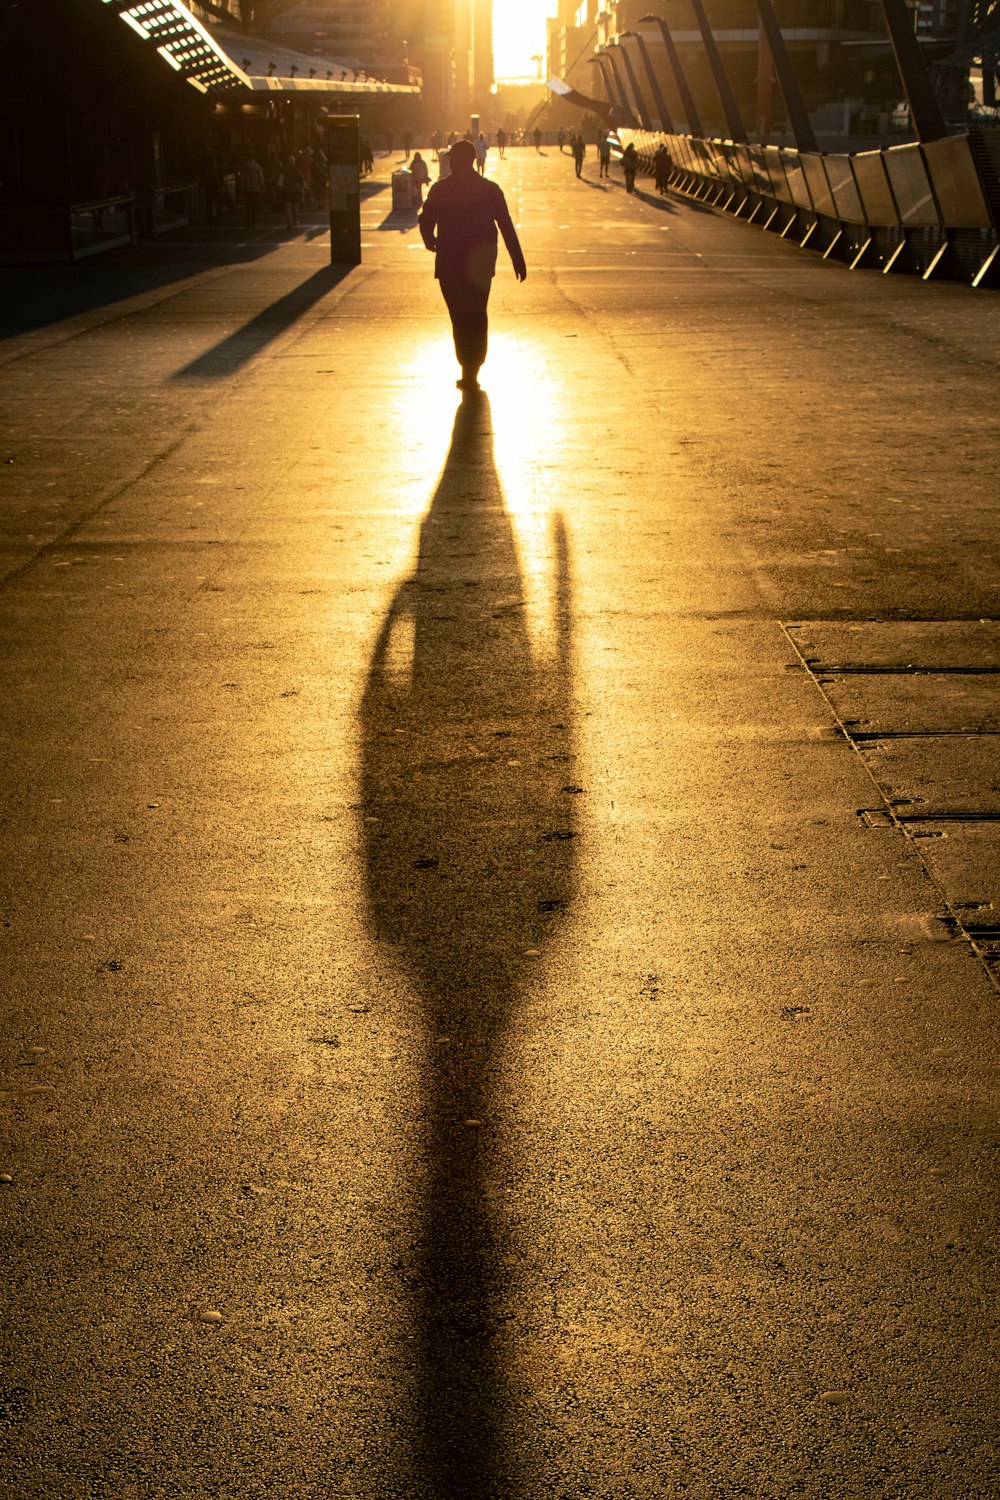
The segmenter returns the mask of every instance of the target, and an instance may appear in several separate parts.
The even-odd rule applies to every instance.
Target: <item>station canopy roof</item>
[[[339,94],[399,94],[414,95],[420,92],[418,85],[389,82],[372,76],[344,61],[296,51],[258,36],[245,34],[235,29],[212,24],[209,28],[213,37],[235,66],[245,71],[254,92],[334,93]]]
[[[201,93],[216,95],[227,94],[252,87],[250,80],[225,52],[181,0],[103,0],[104,5],[111,8],[145,41],[155,48],[168,64]]]
[[[418,94],[417,85],[393,83],[370,77],[345,62],[303,54],[231,28],[203,24],[181,0],[102,0],[147,43],[158,51],[168,65],[201,93],[227,99],[248,92],[259,93]]]

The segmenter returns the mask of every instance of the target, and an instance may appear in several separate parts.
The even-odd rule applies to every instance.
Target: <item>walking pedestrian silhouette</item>
[[[468,393],[478,388],[478,373],[486,358],[488,339],[488,301],[496,266],[499,230],[509,253],[518,281],[525,281],[527,273],[524,256],[500,186],[476,174],[476,152],[471,142],[459,141],[450,149],[451,175],[432,185],[418,222],[424,245],[435,254],[435,271],[452,323],[456,356],[463,372],[457,386]]]

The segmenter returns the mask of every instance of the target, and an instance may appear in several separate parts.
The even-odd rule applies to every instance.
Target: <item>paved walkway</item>
[[[3,961],[6,994],[0,1204],[7,1266],[0,1469],[16,1499],[510,1497],[985,1500],[996,1492],[996,991],[988,961],[997,905],[998,551],[995,420],[997,300],[988,293],[849,272],[696,206],[630,198],[557,154],[519,151],[492,165],[520,224],[530,279],[497,276],[484,401],[460,406],[442,305],[411,216],[390,213],[386,159],[364,202],[364,264],[331,273],[321,232],[195,235],[73,270],[12,272],[14,334],[0,347]]]

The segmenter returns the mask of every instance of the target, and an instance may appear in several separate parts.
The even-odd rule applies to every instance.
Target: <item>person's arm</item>
[[[520,283],[526,279],[527,271],[523,252],[503,194],[499,191],[499,203],[496,214],[496,222],[511,259],[516,278]]]
[[[418,217],[418,226],[421,236],[426,248],[433,252],[437,250],[437,211],[434,199],[434,191],[432,187]]]

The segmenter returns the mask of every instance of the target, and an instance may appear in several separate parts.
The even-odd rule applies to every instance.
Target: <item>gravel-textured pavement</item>
[[[992,958],[1000,932],[1000,583],[995,408],[1000,303],[993,294],[850,271],[696,206],[574,177],[570,157],[517,150],[490,164],[517,218],[530,272],[523,287],[501,262],[482,400],[460,403],[443,307],[411,214],[390,212],[386,159],[365,192],[363,265],[332,271],[322,230],[197,233],[75,268],[10,270],[0,366],[0,588],[4,1039],[0,1091],[5,1356],[0,1373],[0,1475],[12,1500],[480,1500],[731,1500],[990,1500],[998,1494],[996,1293],[997,995]]]

